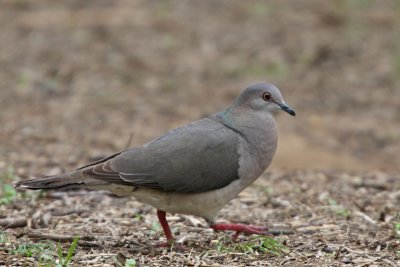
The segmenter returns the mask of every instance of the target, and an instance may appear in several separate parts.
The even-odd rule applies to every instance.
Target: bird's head
[[[295,111],[288,106],[285,102],[278,88],[272,84],[268,83],[259,83],[250,86],[245,89],[241,94],[234,102],[231,107],[236,108],[250,108],[256,111],[265,111],[271,113],[273,113],[279,110],[282,110],[293,116],[296,115]]]

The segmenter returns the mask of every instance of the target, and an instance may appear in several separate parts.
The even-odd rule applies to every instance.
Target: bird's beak
[[[293,116],[297,116],[296,115],[295,111],[285,104],[278,104],[282,110]]]

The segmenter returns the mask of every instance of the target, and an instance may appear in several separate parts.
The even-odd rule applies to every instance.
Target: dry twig
[[[25,227],[27,224],[27,220],[28,219],[20,217],[22,218],[10,218],[0,219],[0,226],[4,227],[3,228],[3,229],[12,228]]]

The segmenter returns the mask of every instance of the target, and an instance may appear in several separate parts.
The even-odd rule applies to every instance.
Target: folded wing
[[[238,178],[239,156],[237,152],[238,141],[238,134],[220,123],[216,118],[206,118],[174,130],[155,140],[141,147],[130,149],[98,162],[93,165],[86,166],[80,170],[83,175],[112,183],[159,189],[166,191],[186,193],[193,192],[203,192],[224,187]]]

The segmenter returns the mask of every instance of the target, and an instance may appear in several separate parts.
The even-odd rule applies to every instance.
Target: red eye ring
[[[262,96],[262,99],[266,101],[270,101],[272,98],[270,93],[268,92],[264,92]]]

